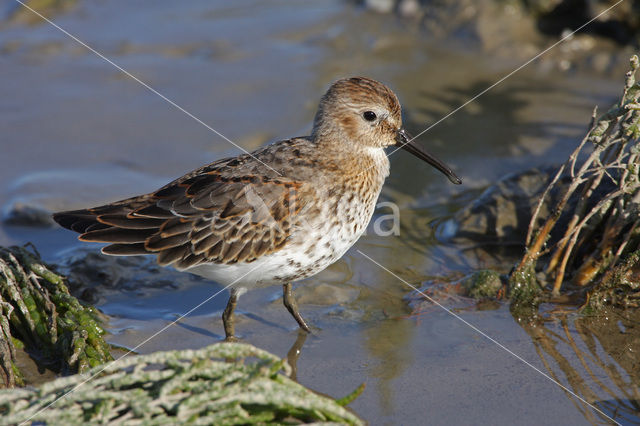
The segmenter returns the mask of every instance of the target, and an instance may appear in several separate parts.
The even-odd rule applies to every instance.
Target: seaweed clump
[[[362,425],[363,421],[344,407],[362,392],[363,386],[339,401],[317,394],[280,373],[291,374],[291,368],[285,361],[270,353],[247,344],[233,343],[219,343],[197,350],[168,351],[124,358],[90,370],[85,373],[58,379],[42,385],[38,389],[0,390],[0,413],[5,423],[39,422],[70,425],[91,424],[293,424],[315,422],[333,422],[341,424]]]
[[[65,375],[82,372],[112,359],[109,351],[109,347],[102,337],[105,332],[99,324],[97,313],[93,308],[82,305],[68,290],[65,278],[53,272],[39,257],[37,252],[14,246],[9,248],[0,247],[0,387],[11,387],[24,385],[22,375],[16,364],[16,347],[25,349],[39,365],[50,368]]]
[[[621,306],[638,306],[637,295],[640,285],[638,270],[640,257],[640,194],[639,163],[640,148],[638,141],[640,134],[640,86],[635,79],[635,74],[640,65],[638,57],[634,55],[630,61],[631,69],[626,75],[624,90],[619,102],[597,119],[595,109],[589,131],[568,159],[559,169],[539,200],[528,228],[525,254],[510,275],[510,291],[515,302],[536,303],[545,287],[551,291],[551,296],[559,296],[562,291],[583,294],[586,301],[585,308],[599,309],[606,304]],[[545,218],[540,215],[541,208],[550,193],[560,189],[561,195],[557,202],[549,208],[551,213]],[[561,177],[570,176],[570,183],[560,186]],[[564,224],[559,233],[555,229],[556,238],[552,238],[552,233],[559,223]]]

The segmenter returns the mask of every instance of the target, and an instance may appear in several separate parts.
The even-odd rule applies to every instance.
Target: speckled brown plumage
[[[119,255],[156,254],[160,265],[171,265],[182,270],[201,263],[224,263],[249,262],[282,248],[291,233],[293,216],[297,215],[302,204],[298,200],[301,183],[283,175],[289,165],[282,163],[280,175],[247,154],[238,158],[220,160],[182,177],[152,193],[94,208],[57,213],[53,218],[62,226],[81,233],[80,241],[110,243],[102,251],[107,254]],[[275,165],[274,158],[291,149],[303,150],[310,142],[299,139],[278,145],[272,145],[260,152],[254,153],[256,158],[263,157]],[[251,197],[258,199],[263,205],[257,205]]]
[[[460,182],[447,167],[412,144],[401,127],[401,107],[394,93],[381,83],[362,77],[336,81],[321,99],[311,135],[277,142],[251,153],[216,161],[181,177],[154,192],[98,207],[57,213],[53,217],[61,226],[80,233],[80,240],[109,244],[102,249],[105,254],[120,255],[154,254],[160,265],[168,265],[204,276],[224,284],[250,287],[283,283],[285,304],[302,328],[309,330],[298,312],[289,282],[314,275],[339,258],[363,233],[371,217],[384,180],[389,172],[389,162],[384,152],[385,147],[397,144],[433,165],[455,182]],[[232,296],[223,316],[227,336],[233,335],[232,315],[239,291],[232,290]]]

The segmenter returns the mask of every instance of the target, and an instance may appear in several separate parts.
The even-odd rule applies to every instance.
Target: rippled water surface
[[[378,15],[341,2],[153,2],[79,2],[68,11],[51,15],[55,22],[219,132],[213,132],[47,23],[26,23],[10,18],[10,7],[0,27],[0,146],[0,205],[5,219],[28,208],[37,223],[43,212],[85,207],[151,191],[175,177],[218,158],[240,152],[227,138],[249,151],[276,139],[309,133],[318,99],[335,78],[364,74],[391,85],[403,103],[408,130],[419,133],[520,65],[526,57],[489,54],[473,44],[443,42],[390,15]],[[435,240],[433,222],[447,217],[503,174],[562,161],[585,131],[594,104],[606,108],[620,92],[621,76],[583,71],[565,72],[542,60],[533,63],[425,133],[418,141],[451,165],[464,178],[464,186],[453,186],[441,175],[405,153],[392,154],[392,172],[380,199],[400,206],[400,235],[380,237],[371,230],[337,263],[295,289],[302,312],[315,327],[304,343],[296,368],[299,382],[338,398],[365,382],[368,388],[350,407],[373,424],[520,424],[601,422],[601,418],[566,390],[549,381],[550,376],[610,414],[617,410],[629,421],[637,421],[637,362],[612,354],[613,348],[637,349],[634,339],[607,344],[612,333],[630,333],[637,321],[625,317],[611,332],[604,324],[583,324],[570,315],[538,329],[517,323],[503,304],[479,311],[471,300],[443,300],[460,318],[421,300],[407,283],[421,288],[431,281],[446,281],[484,266],[507,265],[509,260],[472,256],[456,245]],[[95,292],[96,303],[110,318],[110,342],[132,348],[222,288],[217,284],[156,267],[148,259],[120,261],[97,256],[98,246],[79,244],[72,233],[53,227],[5,223],[0,228],[0,245],[34,243],[48,261],[67,264],[88,255],[101,271],[84,271],[86,279],[106,283]],[[240,299],[237,331],[246,341],[285,357],[298,338],[297,326],[281,304],[279,287],[253,291]],[[142,353],[168,349],[200,347],[221,340],[222,326],[219,316],[227,300],[224,292],[137,349]],[[505,345],[500,347],[477,330]],[[390,213],[382,207],[375,218]]]

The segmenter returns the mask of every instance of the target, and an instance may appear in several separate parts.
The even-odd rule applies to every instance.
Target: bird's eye
[[[372,111],[365,111],[363,114],[363,118],[368,121],[373,121],[377,118],[376,114]]]

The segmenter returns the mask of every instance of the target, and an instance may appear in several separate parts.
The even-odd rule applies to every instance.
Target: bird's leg
[[[236,307],[238,298],[238,293],[237,289],[233,288],[230,291],[230,296],[228,302],[224,311],[223,312],[222,317],[225,333],[225,341],[233,341],[237,340],[234,334],[234,311]]]
[[[283,301],[284,305],[294,318],[297,322],[300,328],[309,333],[312,333],[305,321],[299,313],[297,303],[293,295],[291,283],[283,284]]]

